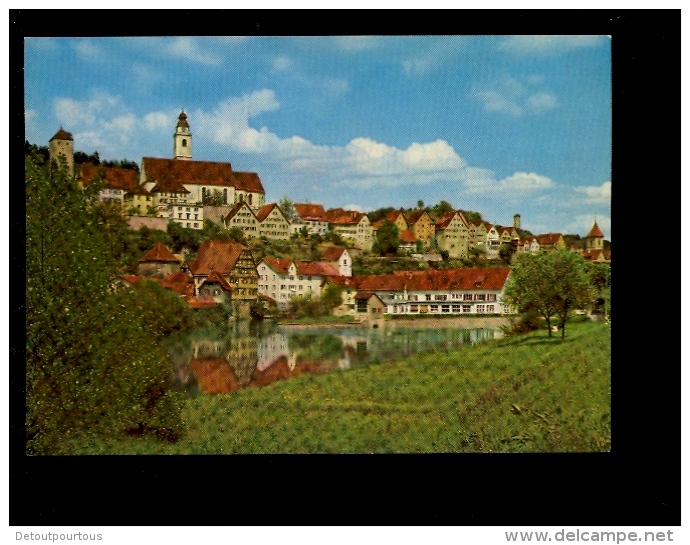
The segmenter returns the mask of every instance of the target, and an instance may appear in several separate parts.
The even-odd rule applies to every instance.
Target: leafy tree
[[[225,204],[225,201],[223,193],[220,190],[214,189],[212,193],[208,192],[204,192],[202,196],[202,203],[207,206],[221,206]]]
[[[510,243],[503,243],[499,249],[498,253],[500,258],[504,263],[509,265],[516,250],[515,246]]]
[[[418,200],[417,203],[417,208],[419,209],[423,209],[425,205],[424,201],[422,200]]]
[[[308,226],[305,226],[301,228],[299,232],[302,237],[302,238],[306,239],[309,238],[309,231],[307,227]]]
[[[376,241],[378,244],[378,249],[381,256],[396,253],[400,242],[399,230],[396,224],[388,220],[384,220],[376,234]]]
[[[453,207],[448,201],[442,200],[432,208],[432,214],[436,219],[443,215],[454,211]]]
[[[535,254],[520,254],[512,268],[505,292],[505,298],[508,303],[517,305],[522,312],[533,310],[539,312],[545,319],[550,337],[551,335],[551,318],[558,315],[563,338],[565,334],[565,326],[571,309],[588,307],[592,301],[591,281],[586,271],[586,262],[579,254],[565,250]]]
[[[471,223],[482,221],[482,216],[479,212],[473,211],[462,211],[463,214],[467,221]]]
[[[180,434],[180,399],[170,392],[172,377],[169,361],[157,343],[159,332],[151,329],[143,309],[156,313],[156,307],[151,308],[122,291],[111,292],[111,281],[117,276],[120,266],[111,239],[118,236],[116,223],[109,223],[108,208],[97,204],[97,188],[78,189],[74,178],[68,176],[64,159],[50,174],[39,156],[31,155],[25,163],[26,198],[26,406],[27,449],[30,453],[45,454],[55,452],[60,443],[76,436],[88,438],[105,435],[151,432],[173,440]]]
[[[284,196],[279,200],[278,206],[285,215],[290,222],[294,222],[299,218],[294,208],[294,204],[292,200],[286,196]]]
[[[387,217],[389,213],[395,209],[391,207],[384,207],[386,208],[381,208],[368,213],[367,216],[371,223],[378,221]]]

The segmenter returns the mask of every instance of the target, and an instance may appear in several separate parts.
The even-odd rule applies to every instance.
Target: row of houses
[[[180,259],[161,243],[157,244],[139,259],[139,276],[122,276],[119,283],[129,286],[145,278],[151,278],[180,295],[195,309],[224,302],[234,306],[240,315],[249,315],[252,304],[261,299],[275,305],[278,309],[286,308],[291,299],[311,296],[320,297],[326,287],[332,284],[341,288],[342,303],[334,309],[334,314],[343,316],[348,315],[360,320],[381,318],[385,315],[412,315],[427,314],[450,315],[505,314],[513,311],[501,301],[510,268],[478,268],[418,271],[401,271],[384,275],[369,275],[353,277],[351,273],[351,259],[346,249],[334,247],[325,252],[322,261],[300,261],[265,257],[256,264],[249,249],[232,241],[206,240],[199,249],[196,259],[183,267]]]

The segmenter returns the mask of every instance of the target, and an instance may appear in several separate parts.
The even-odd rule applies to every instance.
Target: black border
[[[668,307],[674,307],[676,289],[670,277],[670,258],[682,240],[668,212],[672,152],[670,125],[676,118],[680,40],[680,10],[428,11],[371,12],[177,11],[76,11],[10,10],[10,126],[12,169],[10,188],[12,199],[10,269],[13,287],[24,270],[24,220],[16,207],[23,202],[16,181],[23,169],[18,148],[23,147],[23,37],[30,36],[193,34],[302,35],[329,34],[604,34],[613,36],[613,176],[616,180],[612,211],[617,235],[613,295],[613,450],[606,454],[525,454],[273,456],[169,456],[25,457],[23,422],[24,398],[22,368],[16,361],[25,351],[18,332],[26,317],[20,299],[10,302],[10,524],[25,526],[94,525],[98,526],[143,525],[463,525],[680,525],[680,407],[677,386],[680,376],[668,350],[656,352],[662,338],[674,339],[652,314],[658,303],[642,299],[646,291],[668,290]]]

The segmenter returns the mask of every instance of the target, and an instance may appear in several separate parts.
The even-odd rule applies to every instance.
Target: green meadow
[[[505,452],[598,452],[610,450],[610,326],[600,322],[583,322],[570,325],[565,339],[550,337],[542,330],[451,350],[421,353],[396,361],[388,361],[366,367],[317,375],[304,375],[259,388],[251,388],[226,395],[202,395],[186,400],[183,414],[185,430],[181,439],[172,444],[152,437],[114,437],[95,440],[73,440],[62,444],[63,454],[146,454],[359,453]]]

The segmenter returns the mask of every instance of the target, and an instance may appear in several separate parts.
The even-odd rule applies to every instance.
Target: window
[[[496,294],[487,294],[486,299],[488,301],[496,301]]]
[[[439,305],[430,305],[430,312],[438,312]]]
[[[432,299],[432,295],[430,294],[426,294],[426,301],[431,301]]]
[[[227,188],[223,190],[223,203],[226,204],[227,204]]]
[[[467,293],[463,295],[463,300],[466,301],[471,301],[473,298],[472,294],[467,294]]]
[[[187,147],[187,141],[188,140],[184,139],[182,141],[182,147]]]
[[[182,207],[178,207],[178,211],[181,211],[182,209]]]
[[[303,276],[301,274],[298,278],[299,281],[302,281],[303,280]]]
[[[462,312],[467,313],[471,312],[471,305],[467,304],[463,304],[465,305],[462,305]]]
[[[452,307],[452,312],[455,313],[460,313],[461,311],[461,305],[457,304],[453,304]]]
[[[252,194],[249,194],[248,197],[248,203],[251,207],[252,203]]]
[[[486,311],[486,305],[482,304],[478,304],[476,307],[476,312],[479,314],[485,313]]]
[[[493,305],[487,305],[487,312],[490,313],[494,313],[495,311],[495,306]]]
[[[286,288],[286,285],[281,285],[280,289],[283,290],[287,289]]]
[[[198,214],[194,214],[194,219],[198,219]]]
[[[446,301],[447,299],[447,295],[436,295],[435,298],[435,300],[440,301]]]
[[[484,294],[475,294],[475,300],[478,301],[485,301],[486,299],[486,295]]]
[[[187,213],[186,216],[187,216],[186,219],[190,219],[191,214],[189,213]]]
[[[410,312],[415,312],[415,313],[419,311],[419,306],[415,304],[413,304],[409,306]]]
[[[312,276],[308,276],[307,279],[309,281],[311,281],[312,280]]]
[[[441,311],[444,313],[449,313],[450,311],[450,305],[446,305],[441,305]]]
[[[188,221],[186,224],[187,229],[188,228],[190,228],[190,224]]]

